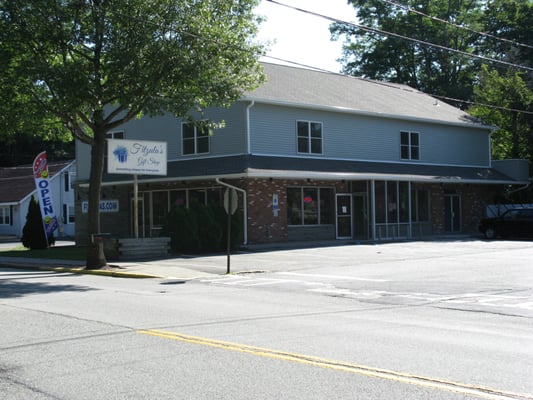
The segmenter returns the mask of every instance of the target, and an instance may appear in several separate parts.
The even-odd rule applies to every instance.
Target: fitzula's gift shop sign
[[[140,141],[119,139],[108,139],[108,173],[123,174],[146,175],[167,175],[167,142]]]
[[[33,164],[33,173],[37,191],[38,199],[41,211],[45,233],[48,239],[59,226],[53,207],[47,159],[46,152],[44,151],[37,155]]]

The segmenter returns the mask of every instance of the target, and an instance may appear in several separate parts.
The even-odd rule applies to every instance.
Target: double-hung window
[[[210,152],[209,132],[207,127],[199,127],[192,123],[182,123],[183,154],[186,155],[201,154]]]
[[[0,207],[0,225],[11,225],[11,207],[7,206],[3,207]]]
[[[68,224],[74,224],[75,222],[75,210],[74,205],[68,204],[64,203],[66,204],[63,204],[63,223]]]
[[[420,160],[420,152],[419,133],[406,131],[401,131],[400,135],[401,137],[401,143],[400,147],[401,155],[401,159],[408,160]]]
[[[298,153],[317,154],[322,154],[322,123],[318,122],[304,121],[297,121],[297,147]]]

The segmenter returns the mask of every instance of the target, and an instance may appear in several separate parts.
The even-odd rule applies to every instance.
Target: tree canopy
[[[167,112],[184,117],[192,110],[202,110],[210,106],[228,106],[244,92],[256,88],[262,81],[263,77],[258,60],[263,48],[253,42],[260,20],[252,12],[259,0],[0,0],[0,66],[3,72],[0,82],[0,93],[3,99],[8,99],[2,110],[8,112],[3,124],[12,125],[21,120],[31,123],[33,117],[42,115],[53,123],[60,122],[79,140],[91,146],[91,173],[89,185],[89,234],[99,233],[99,204],[106,134],[109,130],[143,114],[156,115]],[[102,266],[106,260],[95,253],[95,246],[89,246],[87,264],[91,267]]]
[[[479,27],[482,14],[481,1],[472,0],[434,1],[427,0],[417,1],[412,0],[402,1],[402,5],[384,0],[349,0],[357,10],[359,25],[334,24],[331,29],[334,36],[344,36],[346,40],[342,56],[343,72],[354,75],[405,84],[427,93],[459,98],[467,98],[471,96],[472,84],[480,62],[467,56],[474,51],[473,44],[477,42],[478,36],[470,31],[457,29],[452,25],[444,24],[436,19],[467,25],[471,27]],[[460,52],[449,52],[446,48],[453,48]],[[437,19],[426,18],[423,14],[432,16]],[[429,45],[436,43],[439,47]]]
[[[528,158],[533,173],[533,30],[533,2],[529,0],[453,0],[449,1],[413,0],[396,1],[392,0],[348,0],[357,10],[358,24],[335,23],[329,28],[334,38],[345,37],[342,60],[344,73],[405,84],[463,108],[469,104],[476,103],[468,109],[470,113],[499,128],[493,135],[493,155],[494,159],[513,158]]]

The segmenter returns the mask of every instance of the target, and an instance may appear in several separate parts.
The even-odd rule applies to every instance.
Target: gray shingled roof
[[[35,190],[35,182],[33,174],[33,165],[21,165],[23,166],[0,168],[0,203],[18,203]],[[54,176],[70,165],[74,161],[70,160],[69,161],[49,162],[48,165],[50,177]]]
[[[391,117],[437,121],[449,124],[465,124],[482,127],[490,128],[463,111],[426,94],[404,85],[381,82],[355,77],[275,64],[262,63],[268,81],[259,88],[245,96],[245,100],[253,100],[260,102],[308,107],[328,108],[366,114],[374,114],[386,117]]]

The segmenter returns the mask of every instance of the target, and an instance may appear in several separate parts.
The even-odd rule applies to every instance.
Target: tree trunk
[[[106,130],[94,130],[94,137],[95,143],[91,149],[91,164],[89,186],[88,213],[88,242],[86,263],[86,267],[90,269],[96,269],[105,266],[107,263],[103,249],[103,242],[97,238],[97,234],[100,233],[100,212],[99,208],[100,202],[102,177],[104,166],[104,158]]]

